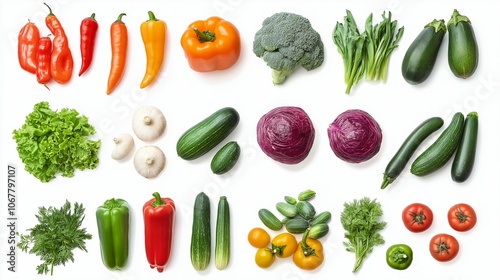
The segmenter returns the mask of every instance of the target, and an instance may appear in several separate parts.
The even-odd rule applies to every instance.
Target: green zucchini
[[[419,84],[425,81],[430,75],[434,67],[443,39],[447,29],[444,20],[438,20],[434,19],[433,21],[424,26],[424,28],[418,35],[410,45],[405,54],[402,64],[402,73],[406,82],[413,85]]]
[[[457,77],[465,79],[471,76],[475,71],[478,65],[478,58],[479,56],[478,47],[473,28],[468,17],[462,15],[455,9],[448,23],[449,36],[448,53],[448,64],[453,74]]]
[[[327,235],[329,231],[329,227],[328,224],[324,223],[320,223],[315,225],[310,228],[308,233],[308,237],[314,239],[318,239]]]
[[[234,108],[226,107],[215,112],[183,133],[179,139],[176,148],[178,156],[186,160],[193,160],[200,157],[208,152],[220,143],[235,129],[239,122],[239,114]]]
[[[258,211],[258,216],[265,226],[272,230],[276,231],[282,229],[283,225],[281,221],[270,211],[267,209],[263,208]]]
[[[276,203],[276,208],[278,212],[279,212],[286,217],[292,218],[296,216],[298,213],[296,206],[288,203],[286,202],[280,202]]]
[[[454,158],[451,170],[451,176],[454,181],[460,183],[466,181],[469,177],[472,171],[474,164],[475,159],[477,142],[478,132],[478,116],[477,112],[470,112],[467,116],[465,120],[463,135],[461,140],[457,151]]]
[[[443,126],[444,122],[442,118],[438,117],[432,117],[424,121],[411,132],[407,137],[396,153],[389,162],[385,169],[383,176],[383,181],[381,187],[383,190],[396,179],[400,175],[414,153],[423,141],[430,135],[437,130]]]
[[[208,196],[204,192],[200,192],[196,197],[194,205],[192,232],[190,251],[191,262],[196,271],[202,271],[206,269],[210,263],[211,253],[211,240],[210,217],[210,201]]]
[[[211,162],[211,169],[213,173],[218,175],[223,174],[227,172],[232,169],[238,160],[240,153],[240,147],[236,141],[230,141],[221,148],[214,156]]]
[[[229,204],[226,196],[221,196],[219,200],[218,207],[216,226],[215,254],[215,265],[217,269],[222,270],[226,268],[229,263],[230,257],[230,217]]]
[[[314,207],[310,202],[306,201],[299,201],[296,206],[297,210],[299,215],[306,220],[309,220],[313,218],[316,214],[315,208]]]
[[[415,159],[410,168],[411,173],[420,176],[425,176],[437,170],[446,164],[456,151],[461,139],[464,127],[464,115],[460,112],[454,113],[454,115],[449,125],[427,149]]]
[[[289,220],[285,223],[285,227],[287,231],[293,234],[300,234],[305,232],[309,227],[309,223],[305,220],[304,219],[299,217],[300,218],[293,218]]]

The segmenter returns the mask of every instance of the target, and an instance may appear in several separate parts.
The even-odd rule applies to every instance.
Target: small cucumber
[[[230,256],[230,219],[229,204],[226,196],[221,196],[219,200],[218,207],[216,226],[215,252],[215,265],[218,270],[222,270],[226,268],[229,262]]]
[[[179,139],[176,146],[177,153],[182,159],[189,160],[193,160],[204,155],[220,143],[235,129],[239,122],[239,114],[234,108],[226,107],[215,112],[183,133]]]
[[[206,269],[210,263],[211,253],[211,240],[210,217],[210,201],[208,196],[204,192],[200,192],[196,197],[194,205],[192,231],[190,252],[191,262],[196,271],[202,271]]]
[[[289,220],[285,223],[285,227],[287,231],[293,234],[300,234],[305,232],[309,227],[309,223],[305,220],[299,217],[300,218],[294,218]]]
[[[472,171],[474,164],[475,159],[477,142],[478,132],[478,116],[477,112],[470,112],[467,116],[465,120],[463,135],[456,153],[454,159],[451,170],[451,176],[454,181],[460,183],[466,181],[469,177]]]
[[[439,136],[423,153],[418,156],[412,164],[410,169],[411,173],[420,176],[425,176],[437,170],[446,164],[453,155],[457,148],[461,140],[464,127],[464,115],[460,112],[454,113],[454,115],[449,125]]]
[[[288,204],[294,205],[298,202],[297,201],[294,197],[289,196],[285,196],[284,198],[285,202],[289,203]]]
[[[240,155],[240,147],[236,141],[231,141],[224,145],[214,156],[211,162],[211,169],[213,173],[218,175],[223,174],[227,172],[234,167]]]
[[[444,20],[438,20],[434,19],[433,21],[424,26],[424,28],[410,45],[404,56],[402,64],[402,73],[406,82],[413,85],[419,84],[425,81],[430,75],[433,69],[445,34],[447,29]]]
[[[478,60],[479,54],[478,47],[473,28],[468,17],[462,15],[455,9],[448,23],[449,36],[448,53],[448,64],[453,74],[457,77],[465,79],[471,76],[475,71],[478,65]]]
[[[258,211],[258,216],[265,226],[272,230],[276,231],[282,229],[283,225],[281,221],[270,211],[267,209],[263,208]]]
[[[300,193],[299,192],[298,199],[300,201],[306,201],[311,199],[315,197],[316,193],[315,191],[309,189],[304,191]]]
[[[288,217],[292,218],[296,216],[298,212],[296,206],[285,202],[280,202],[276,203],[276,208],[278,211],[279,212],[286,217]]]
[[[396,179],[400,175],[410,159],[416,150],[425,139],[434,132],[443,126],[444,122],[442,118],[438,117],[432,117],[422,122],[419,126],[418,126],[410,133],[386,167],[383,177],[381,188],[384,189]]]
[[[327,235],[329,231],[329,227],[328,224],[324,223],[320,223],[315,225],[310,228],[308,235],[309,238],[318,239]]]
[[[300,216],[304,218],[305,220],[309,220],[313,218],[316,214],[315,208],[314,207],[310,202],[306,201],[299,201],[296,206],[298,212]]]
[[[312,227],[318,224],[326,223],[330,221],[332,216],[330,212],[328,211],[324,211],[315,216],[309,223],[310,226]]]

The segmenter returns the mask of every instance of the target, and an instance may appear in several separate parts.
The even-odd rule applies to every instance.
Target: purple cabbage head
[[[360,163],[368,160],[375,156],[380,150],[382,139],[382,131],[379,125],[373,117],[365,111],[357,109],[351,109],[340,114],[329,126],[327,130],[331,148],[337,157],[347,162],[354,163]]]
[[[273,109],[266,114],[262,116],[257,125],[257,142],[264,153],[271,158],[281,163],[288,164],[297,164],[304,160],[308,155],[313,145],[315,134],[315,130],[309,117],[304,110],[298,107],[284,106]]]

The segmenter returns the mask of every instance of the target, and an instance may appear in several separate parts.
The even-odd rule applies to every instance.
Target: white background
[[[72,80],[63,86],[52,82],[48,91],[18,65],[16,53],[18,32],[28,19],[36,23],[43,36],[49,32],[43,22],[47,10],[42,1],[9,1],[0,3],[0,25],[2,33],[0,66],[1,160],[3,190],[1,194],[1,224],[6,224],[6,177],[8,163],[17,165],[17,231],[22,232],[36,224],[35,216],[39,206],[61,206],[66,199],[83,203],[87,210],[84,225],[94,238],[87,242],[88,253],[75,250],[75,262],[62,267],[55,267],[53,279],[101,279],[212,279],[219,276],[240,279],[427,279],[451,280],[476,279],[480,275],[498,276],[497,262],[493,255],[500,249],[499,228],[496,208],[499,195],[498,163],[499,71],[497,67],[499,42],[495,1],[401,1],[253,1],[231,0],[187,1],[90,1],[46,0],[66,29],[75,63]],[[74,178],[61,177],[44,184],[24,171],[11,132],[22,125],[35,104],[47,100],[53,109],[73,108],[88,117],[102,141],[99,166],[95,170],[76,173]],[[332,211],[331,231],[322,241],[325,248],[325,262],[317,269],[308,273],[296,268],[291,259],[279,260],[269,269],[258,269],[253,260],[255,251],[246,240],[248,231],[255,226],[263,226],[256,213],[262,207],[274,210],[274,204],[286,195],[294,196],[309,187],[318,193],[313,202],[318,211]],[[384,168],[406,136],[425,119],[432,116],[441,116],[448,125],[453,112],[477,111],[481,120],[475,169],[467,182],[459,185],[450,179],[450,164],[425,178],[410,175],[408,166],[400,177],[384,191],[380,189]],[[361,81],[349,95],[345,94],[342,60],[330,36],[337,21],[343,21],[346,9],[350,9],[362,31],[368,13],[374,13],[374,22],[378,22],[383,11],[390,11],[405,29],[400,45],[391,56],[388,83]],[[444,40],[434,71],[426,82],[417,86],[408,85],[401,76],[401,62],[406,50],[425,24],[436,18],[447,21],[455,8],[472,20],[480,50],[479,66],[473,77],[463,81],[453,76],[447,65],[447,35]],[[272,85],[270,70],[252,51],[253,36],[266,16],[282,11],[295,12],[308,18],[322,37],[325,47],[325,61],[321,67],[309,73],[299,68],[281,87]],[[226,106],[232,106],[240,112],[240,124],[227,140],[237,140],[242,148],[241,158],[233,170],[222,176],[211,175],[209,165],[215,151],[195,161],[187,162],[177,157],[175,147],[178,137],[188,128],[215,111]],[[316,128],[315,142],[309,157],[297,166],[286,166],[273,161],[262,153],[256,142],[255,128],[259,118],[274,107],[286,105],[300,106],[308,113]],[[236,25],[241,34],[242,50],[239,62],[229,70],[210,73],[196,73],[189,68],[180,45],[180,37],[189,23],[214,15],[220,16]],[[231,210],[231,262],[226,270],[218,271],[212,262],[205,272],[196,272],[191,266],[189,252],[194,197],[204,190],[212,200],[212,225],[215,225],[216,206],[220,195],[227,195]],[[165,151],[168,162],[165,170],[158,178],[148,180],[137,174],[130,159],[120,163],[110,158],[114,137],[124,132],[132,134],[131,120],[134,110],[143,105],[155,105],[164,112],[168,123],[167,132],[155,144]],[[360,164],[349,164],[335,157],[329,146],[326,130],[335,117],[343,111],[356,108],[366,110],[378,121],[384,133],[381,151],[370,161]],[[355,255],[346,252],[342,244],[344,231],[339,218],[344,202],[364,197],[377,198],[382,205],[387,226],[382,233],[387,244],[375,248],[357,273],[351,273]],[[101,262],[94,210],[106,200],[113,197],[126,199],[132,205],[129,265],[121,272],[108,271]],[[173,199],[177,207],[173,247],[169,264],[162,274],[150,269],[145,256],[141,208],[155,190]],[[162,71],[155,83],[143,90],[138,89],[145,67],[145,56],[138,26],[147,19],[148,9],[167,22],[168,28],[166,55]],[[129,30],[129,50],[126,70],[121,82],[111,96],[105,93],[110,60],[109,27],[120,13],[126,13],[123,19]],[[81,20],[95,11],[99,26],[93,65],[80,78],[79,27]],[[7,226],[0,227],[1,261],[0,271],[3,279],[36,279],[37,257],[17,250],[17,273],[7,272]],[[402,224],[400,216],[404,207],[413,202],[425,203],[434,210],[434,223],[428,231],[417,234],[409,232]],[[460,253],[452,262],[438,263],[429,255],[428,244],[431,237],[442,232],[454,235],[460,243]],[[478,223],[471,232],[459,233],[449,227],[446,216],[448,208],[459,202],[470,203],[477,211]],[[406,243],[414,249],[414,262],[406,271],[394,271],[385,263],[385,251],[393,243]],[[431,139],[424,143],[418,153],[431,143]],[[137,147],[147,144],[135,138]]]

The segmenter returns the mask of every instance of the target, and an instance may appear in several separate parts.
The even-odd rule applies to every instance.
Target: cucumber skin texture
[[[453,181],[460,183],[465,182],[469,177],[472,172],[474,164],[476,152],[478,132],[478,116],[477,112],[472,112],[467,115],[465,120],[464,129],[462,139],[459,146],[454,158],[451,170],[451,176]]]
[[[323,237],[327,235],[329,231],[329,227],[328,224],[324,223],[320,223],[313,226],[312,225],[309,231],[308,236],[308,237],[314,239],[318,239]]]
[[[240,147],[236,141],[231,141],[222,147],[214,156],[211,162],[211,169],[213,173],[218,175],[223,174],[227,172],[232,169],[238,160],[241,151]]]
[[[308,229],[309,225],[309,223],[305,220],[301,218],[292,218],[286,222],[285,227],[288,232],[294,234],[299,234],[303,233]]]
[[[394,156],[389,162],[384,172],[381,188],[384,189],[396,179],[403,171],[410,159],[422,142],[433,133],[442,127],[444,123],[443,119],[440,117],[432,117],[424,121],[413,130],[407,137]]]
[[[309,220],[315,217],[316,215],[316,211],[314,207],[310,202],[306,201],[299,201],[296,206],[297,208],[298,214],[303,218],[307,220]]]
[[[449,40],[448,49],[448,64],[453,74],[457,77],[465,79],[473,75],[478,66],[479,54],[477,42],[472,25],[467,21],[460,21],[456,24],[450,23],[448,25],[449,34],[448,36]]]
[[[177,143],[176,148],[178,156],[186,160],[193,160],[200,157],[208,152],[220,143],[235,129],[239,122],[240,118],[239,114],[233,107],[224,107],[215,112],[190,128],[182,134]]]
[[[416,85],[425,81],[430,75],[433,69],[446,31],[446,29],[439,29],[436,33],[436,27],[426,25],[423,29],[411,44],[405,54],[402,64],[402,71],[403,77],[408,84]],[[445,24],[443,20],[441,24]]]
[[[318,214],[312,219],[311,219],[309,223],[310,227],[312,227],[316,225],[324,223],[328,223],[331,219],[331,212],[327,211],[325,211]]]
[[[456,151],[462,137],[464,126],[464,115],[460,112],[456,112],[453,117],[452,120],[448,126],[439,136],[423,153],[418,156],[412,164],[410,170],[412,174],[419,176],[425,176],[439,169],[447,163]]]
[[[226,196],[221,196],[219,200],[218,207],[216,226],[215,254],[215,265],[217,269],[222,270],[226,268],[229,262],[230,258],[230,213],[229,204]]]
[[[258,215],[263,224],[269,228],[269,229],[277,231],[281,229],[282,229],[283,225],[281,221],[270,211],[264,208],[263,208],[258,211]]]
[[[211,253],[211,240],[210,217],[210,201],[208,196],[204,192],[200,192],[196,197],[194,205],[193,220],[190,252],[191,262],[196,271],[202,271],[206,269],[210,263]]]

